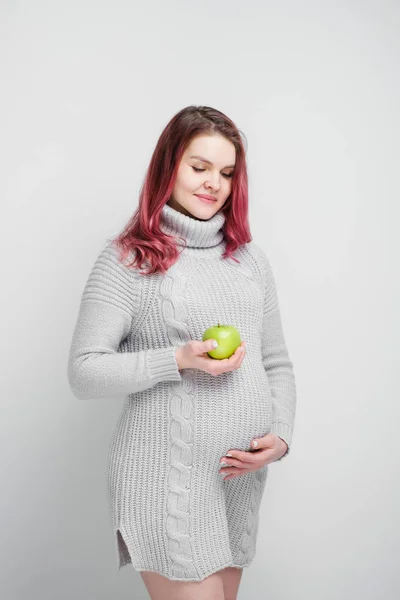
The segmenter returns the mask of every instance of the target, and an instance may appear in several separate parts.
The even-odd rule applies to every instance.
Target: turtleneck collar
[[[225,222],[225,215],[220,211],[207,220],[200,220],[182,213],[165,203],[160,214],[160,228],[169,235],[183,237],[186,241],[187,248],[211,248],[217,246],[222,242],[224,237],[222,229]],[[177,240],[178,245],[182,245],[181,240]]]

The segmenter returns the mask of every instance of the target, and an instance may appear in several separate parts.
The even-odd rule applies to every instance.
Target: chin
[[[172,207],[184,214],[193,218],[201,220],[207,220],[211,218],[219,210],[219,206],[205,204],[197,199],[190,198],[186,203],[174,201],[169,203]]]
[[[210,205],[209,207],[205,205],[203,209],[202,209],[198,207],[197,206],[192,209],[187,209],[191,214],[194,217],[203,220],[207,220],[211,218],[218,210],[215,206]]]
[[[218,211],[220,207],[218,202],[211,204],[204,203],[199,200],[195,200],[195,202],[191,205],[190,212],[197,214],[201,218],[209,218]]]

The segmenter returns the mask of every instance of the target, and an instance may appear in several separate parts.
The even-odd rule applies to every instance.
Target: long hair
[[[108,238],[120,252],[120,260],[124,260],[132,250],[136,258],[127,266],[142,268],[144,262],[149,266],[148,271],[139,274],[148,275],[159,272],[165,273],[171,265],[175,263],[180,253],[176,239],[183,239],[167,235],[159,228],[160,213],[172,194],[181,158],[187,146],[195,136],[205,134],[211,135],[217,133],[224,136],[234,144],[236,152],[235,170],[232,179],[232,190],[221,210],[225,217],[223,233],[226,246],[223,258],[231,257],[232,253],[240,246],[252,240],[248,220],[248,180],[244,145],[241,138],[243,134],[228,117],[216,109],[206,106],[188,106],[174,115],[160,135],[145,176],[140,192],[138,208],[120,234],[114,239]],[[232,260],[241,263],[233,255]]]

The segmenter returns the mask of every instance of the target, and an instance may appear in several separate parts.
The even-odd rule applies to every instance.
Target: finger
[[[245,353],[245,343],[243,340],[240,345],[237,348],[235,352],[235,354],[239,356],[241,358]]]
[[[254,455],[256,453],[252,453],[240,451],[228,451],[230,452],[228,453],[232,455],[232,457],[228,457],[226,458],[228,459],[223,461],[230,464],[238,464],[243,463],[248,465],[252,464],[251,465],[255,464]]]
[[[245,342],[242,342],[236,349],[234,353],[228,358],[212,361],[215,363],[210,366],[210,374],[220,374],[228,371],[232,371],[237,369],[240,365],[244,357],[245,350],[240,350],[240,348],[245,346]],[[204,357],[207,362],[208,355]]]
[[[230,473],[223,477],[224,482],[225,481],[232,478],[239,477],[247,473],[251,472],[251,471],[247,469],[244,469],[239,472]]]
[[[246,345],[243,341],[237,349],[237,352],[239,360],[239,362],[240,364],[243,360],[246,353]]]
[[[249,465],[246,465],[241,461],[238,459],[224,459],[221,464],[220,462],[221,470],[226,470],[230,468],[241,469],[239,468],[244,468]]]
[[[240,467],[231,466],[221,467],[219,471],[220,474],[222,474],[239,473],[243,471],[248,471],[252,469],[248,466],[243,465],[242,463]]]
[[[232,461],[236,460],[253,465],[256,464],[262,459],[273,455],[274,449],[268,448],[254,450],[252,449],[246,451],[234,449],[235,450],[230,450],[226,453],[224,458],[224,462]],[[225,460],[226,456],[227,460]]]
[[[237,347],[237,348],[233,354],[229,357],[228,361],[233,368],[237,368],[243,360],[245,352],[243,344],[242,344]]]

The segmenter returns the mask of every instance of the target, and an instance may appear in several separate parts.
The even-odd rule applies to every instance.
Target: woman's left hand
[[[228,479],[242,475],[249,472],[255,471],[270,463],[275,461],[282,457],[286,452],[288,447],[285,441],[275,434],[270,433],[260,438],[257,438],[258,445],[255,447],[252,440],[251,447],[254,451],[229,450],[225,456],[221,458],[220,463],[222,462],[228,465],[220,469],[220,474],[225,473],[224,481]],[[229,453],[231,457],[227,456]]]

